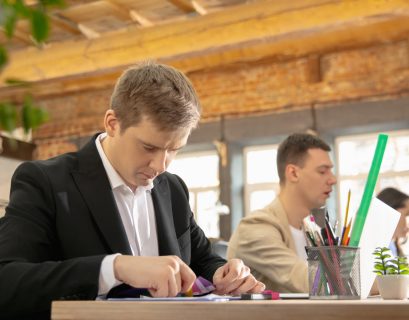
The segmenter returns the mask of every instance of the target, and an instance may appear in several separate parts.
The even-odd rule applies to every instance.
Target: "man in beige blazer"
[[[302,228],[302,220],[309,215],[312,209],[324,206],[332,190],[332,186],[337,182],[332,170],[333,166],[329,156],[330,146],[318,137],[308,134],[292,134],[280,144],[277,155],[277,167],[280,180],[280,192],[277,198],[267,206],[242,219],[230,240],[227,254],[229,258],[235,257],[243,260],[252,270],[257,279],[265,283],[267,289],[283,292],[308,292],[308,278],[305,248],[306,242]]]

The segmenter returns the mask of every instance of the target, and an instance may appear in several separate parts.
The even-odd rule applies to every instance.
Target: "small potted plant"
[[[407,299],[409,287],[409,265],[406,257],[393,257],[390,253],[390,249],[385,247],[377,247],[373,254],[375,257],[374,271],[377,275],[377,281],[380,294],[383,299]]]

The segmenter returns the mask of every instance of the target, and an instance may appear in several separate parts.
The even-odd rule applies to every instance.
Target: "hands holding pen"
[[[218,268],[215,273],[213,277],[213,285],[217,288],[215,293],[220,294],[229,294],[238,295],[242,293],[260,293],[265,289],[265,285],[261,282],[256,280],[252,274],[250,273],[250,269],[244,264],[242,260],[238,259],[231,259],[223,266]]]
[[[189,266],[176,256],[143,257],[137,256],[118,255],[114,261],[114,275],[117,280],[136,288],[147,288],[152,297],[173,297],[180,293],[187,293],[191,288],[196,278],[196,276]],[[265,285],[257,280],[251,275],[250,270],[240,259],[231,259],[224,265],[218,268],[213,277],[213,284],[216,288],[216,293],[221,294],[231,294],[238,295],[242,293],[260,293],[265,289]]]
[[[118,255],[115,259],[114,264],[114,273],[116,279],[136,288],[147,288],[152,297],[171,297],[176,296],[179,292],[185,293],[191,288],[196,278],[196,276],[189,266],[176,256],[158,256],[160,257]]]

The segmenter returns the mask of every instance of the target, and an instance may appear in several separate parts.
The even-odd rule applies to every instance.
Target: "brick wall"
[[[346,101],[369,100],[395,97],[409,94],[409,41],[399,42],[338,52],[329,52],[320,56],[312,56],[278,63],[268,59],[252,63],[244,63],[216,69],[191,73],[189,76],[197,89],[203,108],[203,122],[223,114],[243,116],[260,112],[287,112],[308,107],[312,104],[324,106],[329,103]],[[49,110],[51,120],[33,133],[37,146],[37,158],[42,159],[77,149],[76,141],[82,137],[89,136],[102,128],[103,115],[108,106],[112,88],[79,93],[63,97],[46,99],[39,102]]]
[[[105,112],[109,105],[110,94],[112,89],[105,89],[103,90],[97,90],[90,92],[83,92],[60,97],[52,98],[38,102],[49,111],[50,120],[34,132],[33,137],[37,146],[35,158],[40,159],[44,159],[67,152],[78,150],[78,144],[75,143],[79,138],[89,136],[98,131],[103,130],[103,119]]]
[[[190,77],[195,84],[203,105],[205,118],[220,114],[246,114],[250,112],[269,111],[281,111],[304,106],[308,106],[312,103],[325,103],[349,100],[360,100],[374,97],[396,95],[404,92],[409,94],[409,51],[408,41],[392,44],[340,52],[329,53],[320,57],[310,57],[278,64],[267,62],[224,70],[218,70],[192,74]]]

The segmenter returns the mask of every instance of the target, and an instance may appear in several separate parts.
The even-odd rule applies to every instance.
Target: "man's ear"
[[[285,174],[286,172],[286,181],[291,182],[297,182],[299,178],[299,167],[293,164],[288,164],[286,167]]]
[[[119,122],[116,116],[114,111],[111,109],[110,109],[106,111],[104,119],[104,126],[108,136],[114,136],[117,131],[118,133],[120,129],[119,125]]]

